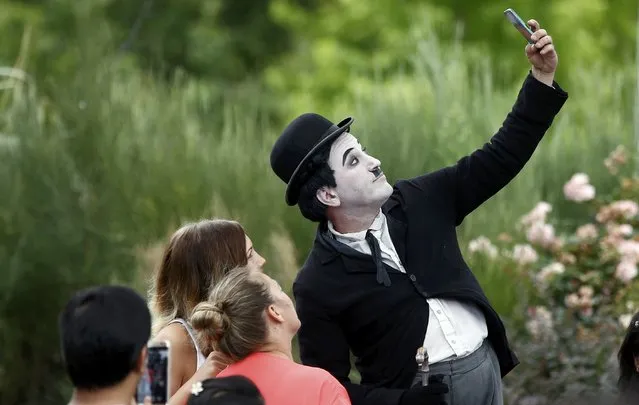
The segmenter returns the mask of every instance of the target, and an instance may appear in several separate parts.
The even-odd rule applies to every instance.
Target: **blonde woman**
[[[224,277],[229,270],[236,267],[249,264],[260,270],[266,261],[255,250],[250,239],[238,222],[220,219],[200,221],[183,226],[173,234],[164,252],[162,262],[154,277],[150,295],[150,305],[154,319],[153,326],[154,339],[170,341],[172,356],[169,393],[171,397],[171,403],[184,404],[188,398],[191,383],[214,376],[220,370],[214,354],[207,360],[206,355],[196,343],[194,334],[187,320],[189,315],[197,304],[207,299],[211,287]]]
[[[231,360],[231,364],[217,375],[223,377],[238,375],[246,377],[255,383],[265,400],[266,405],[350,405],[349,397],[345,389],[333,376],[323,369],[301,365],[294,362],[292,354],[292,341],[300,326],[293,303],[277,282],[265,274],[247,266],[232,271],[214,287],[208,301],[197,305],[191,317],[191,323],[197,334],[197,340],[202,348],[218,351]]]

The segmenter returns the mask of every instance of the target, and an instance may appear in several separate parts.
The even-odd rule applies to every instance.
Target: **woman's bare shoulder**
[[[182,355],[195,354],[195,348],[192,340],[184,326],[176,322],[163,327],[153,339],[154,340],[164,340],[168,341],[171,347],[173,355]]]

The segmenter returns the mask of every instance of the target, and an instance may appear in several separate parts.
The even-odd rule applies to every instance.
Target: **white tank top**
[[[196,350],[197,364],[197,369],[199,369],[206,359],[199,348],[193,332],[189,324],[184,320],[180,318],[177,318],[168,323],[170,324],[175,323],[180,323],[186,330],[193,342],[193,344]]]

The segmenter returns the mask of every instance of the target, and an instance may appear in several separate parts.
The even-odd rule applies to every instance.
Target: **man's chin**
[[[379,194],[379,198],[376,199],[380,207],[389,199],[392,194],[393,190],[393,188],[389,183],[385,181],[385,183],[383,187],[383,190],[380,190]]]
[[[388,181],[384,180],[384,189],[386,197],[385,199],[387,199],[392,195],[393,191],[393,187]]]

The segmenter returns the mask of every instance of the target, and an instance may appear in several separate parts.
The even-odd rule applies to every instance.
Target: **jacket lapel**
[[[320,248],[320,262],[325,265],[337,259],[342,261],[344,266],[344,270],[349,273],[376,273],[376,268],[370,256],[362,253],[336,240],[329,232],[326,226],[320,225],[317,230],[316,239],[317,244]]]
[[[345,271],[349,273],[376,273],[376,268],[372,259],[369,255],[364,254],[338,241],[331,235],[325,223],[318,225],[316,236],[316,242],[321,248],[321,255],[320,256],[322,264],[326,264],[336,259],[340,258],[344,265]],[[405,245],[407,226],[404,222],[386,213],[385,212],[389,232],[395,248],[405,268],[407,266],[406,259],[406,249]],[[391,271],[397,271],[392,268]]]

